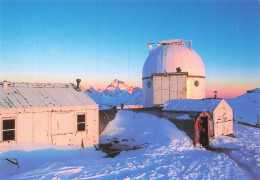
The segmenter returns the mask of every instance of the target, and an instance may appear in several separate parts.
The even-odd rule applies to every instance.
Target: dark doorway
[[[208,131],[208,117],[201,117],[200,132],[200,143],[203,147],[207,147],[209,146]]]

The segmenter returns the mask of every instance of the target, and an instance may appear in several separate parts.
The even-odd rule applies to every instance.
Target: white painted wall
[[[26,142],[34,142],[34,128],[33,130],[34,123],[33,114],[31,113],[21,113],[16,116],[16,114],[12,114],[13,117],[16,117],[15,122],[16,129],[15,133],[16,135],[17,143]],[[2,132],[2,127],[1,130]],[[2,141],[2,138],[1,139]]]
[[[205,98],[205,78],[195,77],[188,77],[187,80],[187,99],[201,99]],[[198,81],[199,83],[200,84],[196,87],[195,85],[195,81]]]
[[[49,128],[50,124],[49,119],[50,119],[49,114],[48,112],[40,112],[38,113],[33,113],[33,121],[34,121],[33,125],[34,129],[33,127],[34,134],[33,139],[34,142],[50,142],[51,138],[49,133],[47,133],[51,130]]]
[[[143,102],[143,107],[153,107],[153,79],[151,78],[149,79],[143,79],[142,82],[142,86]],[[148,82],[151,82],[151,87],[148,87]]]
[[[41,112],[42,108],[34,108],[34,110],[38,110],[40,112],[30,112],[30,110],[26,110],[29,112],[17,113],[13,110],[7,110],[0,115],[1,124],[0,122],[0,145],[8,145],[13,143],[30,142],[42,142],[60,145],[76,145],[81,146],[83,140],[84,144],[84,147],[92,146],[99,143],[99,114],[98,105],[90,105],[88,106],[82,106],[67,108],[62,108],[65,110],[61,111],[62,110],[51,112]],[[13,117],[15,120],[15,131],[16,137],[14,141],[2,141],[3,137],[2,128],[2,121],[5,119],[12,119]],[[85,114],[85,118],[86,124],[85,131],[77,131],[77,114]]]
[[[99,120],[98,122],[99,116],[99,112],[98,114],[97,110],[88,110],[88,118],[87,123],[88,127],[87,140],[86,138],[87,142],[85,144],[88,146],[93,146],[93,144],[95,144],[99,143]],[[95,127],[96,128],[91,128],[91,127]]]
[[[224,135],[228,135],[233,134],[233,111],[231,107],[227,104],[225,100],[222,100],[219,104],[215,109],[213,112],[213,116],[214,128],[215,137],[221,136]]]

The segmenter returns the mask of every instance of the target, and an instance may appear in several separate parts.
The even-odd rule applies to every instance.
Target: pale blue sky
[[[6,79],[12,81],[71,82],[78,77],[82,79],[83,84],[102,88],[115,78],[120,79],[135,85],[141,85],[142,68],[145,60],[148,55],[148,43],[168,39],[176,39],[193,40],[193,48],[201,57],[205,65],[208,96],[213,89],[227,93],[238,88],[237,94],[247,89],[260,87],[260,1],[254,1],[209,1],[125,1],[49,1],[40,0],[32,1],[26,0],[14,1],[0,0],[0,81]]]

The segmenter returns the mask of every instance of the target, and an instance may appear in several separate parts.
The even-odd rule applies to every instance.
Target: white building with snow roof
[[[233,111],[232,109],[224,99],[201,99],[203,100],[195,99],[176,99],[169,101],[163,109],[163,111],[187,112],[209,112],[212,117],[213,123],[214,138],[215,137],[216,137],[224,135],[232,135],[233,133]],[[211,128],[210,127],[210,122],[208,118],[203,118],[208,120],[205,123],[207,128],[206,131]]]
[[[73,84],[53,83],[29,83],[23,82],[19,83],[13,82],[7,82],[5,81],[0,84],[0,131],[0,145],[7,145],[15,143],[28,142],[42,142],[60,145],[75,145],[87,147],[99,143],[99,112],[98,105],[82,91],[76,89]]]

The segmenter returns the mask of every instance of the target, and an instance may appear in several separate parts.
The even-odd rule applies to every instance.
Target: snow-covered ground
[[[82,179],[92,179],[96,178],[105,179],[206,179],[258,179],[260,170],[260,129],[237,124],[234,125],[235,138],[227,137],[219,137],[212,142],[213,149],[209,150],[194,148],[190,139],[185,133],[179,130],[171,123],[167,120],[148,114],[119,110],[115,119],[111,121],[100,137],[101,142],[107,141],[115,138],[121,143],[125,143],[130,147],[136,145],[147,143],[147,147],[137,150],[124,151],[114,158],[103,158],[107,155],[100,151],[96,151],[94,147],[83,149],[73,146],[60,146],[48,145],[39,143],[35,144],[29,143],[18,144],[6,148],[0,147],[0,165],[0,179],[71,179],[75,178]],[[19,163],[19,168],[3,159],[6,158],[17,158]],[[40,146],[39,150],[34,149]]]
[[[236,121],[243,122],[248,124],[255,125],[258,123],[260,124],[258,121],[258,117],[260,122],[260,89],[260,88],[255,88],[257,89],[250,90],[246,93],[242,95],[235,98],[229,99],[227,99],[228,104],[231,106],[234,112],[234,118]]]

